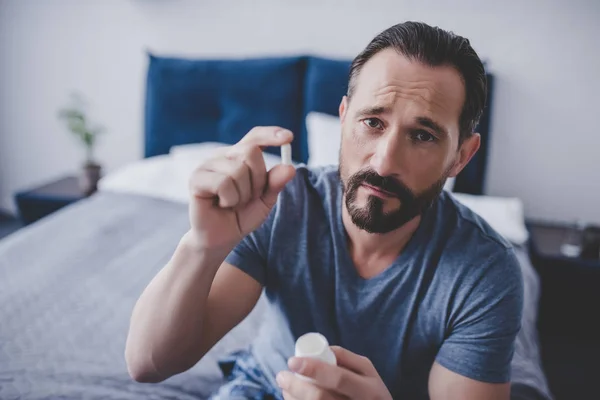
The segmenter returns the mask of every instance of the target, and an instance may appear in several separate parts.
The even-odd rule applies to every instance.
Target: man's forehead
[[[441,66],[431,67],[417,61],[411,60],[392,49],[385,49],[375,55],[365,63],[354,83],[354,96],[364,101],[381,103],[380,106],[391,106],[399,98],[412,98],[434,113],[441,112],[445,114],[460,115],[465,96],[465,91],[462,79],[457,70],[450,66]]]

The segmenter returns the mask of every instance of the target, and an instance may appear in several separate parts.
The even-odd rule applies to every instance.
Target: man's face
[[[354,83],[354,91],[350,100],[344,98],[340,107],[342,130],[340,157],[340,175],[344,186],[345,204],[354,224],[370,233],[385,233],[395,230],[424,211],[440,193],[447,178],[456,175],[463,166],[459,150],[459,118],[465,98],[464,84],[459,73],[450,66],[429,67],[416,61],[412,61],[392,49],[387,49],[378,53],[365,63]]]

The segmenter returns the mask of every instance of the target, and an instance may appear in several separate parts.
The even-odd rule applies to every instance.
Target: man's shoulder
[[[449,224],[445,228],[453,231],[452,236],[453,242],[462,247],[468,244],[472,246],[482,246],[486,249],[490,248],[502,252],[512,249],[513,245],[489,225],[486,220],[457,200],[451,193],[445,191],[440,195],[439,202],[439,217],[443,224]]]
[[[521,275],[520,268],[513,245],[495,230],[480,216],[457,200],[449,193],[443,193],[439,199],[436,227],[438,233],[443,238],[441,260],[443,265],[447,265],[452,269],[452,273],[464,274],[482,278],[484,274],[491,276],[503,275],[507,277],[511,276],[518,280]]]

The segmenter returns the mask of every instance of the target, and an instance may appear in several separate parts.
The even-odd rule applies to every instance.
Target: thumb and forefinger
[[[374,366],[368,358],[352,352],[351,351],[339,346],[331,346],[331,349],[335,355],[338,365],[361,375],[368,376],[376,376],[377,372]]]
[[[306,357],[293,357],[288,360],[288,366],[291,371],[283,371],[279,373],[277,379],[278,383],[282,389],[293,391],[294,386],[304,384],[294,378],[292,373],[299,374],[312,380],[317,386],[335,393],[354,398],[365,398],[370,397],[364,392],[370,390],[365,385],[364,378],[373,375],[369,365],[373,365],[366,358],[356,354],[337,346],[330,346],[336,357],[336,364],[332,365],[317,359]]]
[[[273,126],[262,126],[260,127],[256,127],[252,129],[238,142],[239,144],[257,146],[263,148],[271,146],[280,146],[284,144],[291,143],[294,137],[292,132],[284,128]]]
[[[257,146],[263,149],[267,147],[281,146],[292,142],[294,137],[292,132],[284,128],[272,126],[266,127],[255,127],[239,141],[240,144],[252,146]],[[267,206],[272,207],[277,200],[278,195],[289,181],[295,176],[295,168],[291,165],[285,165],[281,164],[274,167],[268,172],[267,179],[267,185],[265,191],[262,196],[262,200]]]
[[[262,197],[263,201],[271,208],[277,200],[277,196],[284,188],[287,183],[292,180],[295,175],[295,168],[291,165],[285,165],[281,164],[272,168],[268,173],[267,181],[268,181],[266,190]]]

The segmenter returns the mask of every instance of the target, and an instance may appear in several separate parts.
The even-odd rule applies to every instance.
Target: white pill
[[[285,165],[292,165],[292,163],[291,144],[285,144],[281,146],[281,155],[282,163]]]

